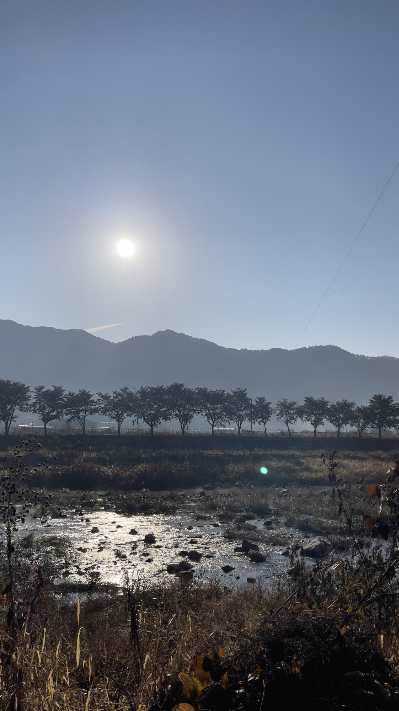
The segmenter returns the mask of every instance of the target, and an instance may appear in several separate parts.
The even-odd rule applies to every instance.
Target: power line
[[[333,277],[322,297],[294,346],[292,350],[295,350],[305,333],[327,295],[349,256],[356,244],[369,220],[397,170],[399,166],[399,161],[395,167],[389,178],[384,186],[372,208],[362,226]],[[285,367],[287,359],[283,364],[281,369]]]

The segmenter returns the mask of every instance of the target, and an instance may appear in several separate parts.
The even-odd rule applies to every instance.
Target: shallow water
[[[216,579],[232,586],[247,584],[247,578],[252,578],[268,586],[287,570],[287,557],[281,556],[282,546],[259,544],[259,550],[267,556],[265,563],[254,563],[244,554],[233,551],[241,542],[224,538],[225,527],[215,520],[197,521],[191,514],[163,515],[138,515],[128,516],[102,510],[81,516],[71,513],[62,518],[50,519],[44,523],[34,518],[28,518],[19,535],[27,535],[33,533],[35,537],[66,537],[71,545],[71,552],[64,566],[62,579],[72,582],[86,582],[93,578],[105,583],[122,584],[127,571],[130,578],[138,578],[145,582],[158,582],[174,579],[166,570],[167,564],[188,561],[193,565],[194,579]],[[200,562],[190,561],[187,557],[179,555],[179,551],[195,550],[202,554]],[[290,535],[292,540],[300,540],[304,537],[300,532],[282,526],[284,533]],[[155,535],[155,544],[146,544],[143,537],[151,532]],[[248,524],[264,530],[263,521],[249,520]],[[220,569],[228,564],[235,569],[227,574]],[[133,528],[137,534],[129,533]]]

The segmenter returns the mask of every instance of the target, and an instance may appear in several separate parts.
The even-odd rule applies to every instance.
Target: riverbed
[[[234,551],[242,543],[226,536],[227,526],[214,519],[199,522],[194,515],[182,513],[175,515],[154,514],[150,515],[123,515],[110,511],[100,510],[79,516],[72,512],[66,513],[60,518],[44,519],[28,517],[18,535],[25,536],[32,534],[40,542],[42,551],[46,551],[46,538],[49,543],[47,552],[51,553],[51,545],[55,537],[64,540],[68,552],[64,560],[60,560],[60,576],[55,582],[65,581],[80,583],[93,581],[122,585],[128,575],[130,579],[138,579],[144,583],[157,583],[173,579],[173,574],[167,571],[168,566],[182,564],[192,572],[193,580],[206,579],[218,580],[232,586],[252,584],[256,582],[269,586],[287,571],[287,556],[282,556],[283,546],[259,543],[259,550],[265,557],[264,562],[254,562],[243,552]],[[292,542],[301,542],[304,534],[294,529],[289,529],[281,524],[284,534],[289,536]],[[264,528],[264,521],[253,519],[247,522],[254,530]],[[277,521],[274,527],[277,535],[279,526]],[[224,571],[225,566],[232,569]]]

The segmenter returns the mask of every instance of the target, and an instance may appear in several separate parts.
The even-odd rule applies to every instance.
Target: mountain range
[[[229,390],[238,386],[247,387],[250,396],[264,395],[273,402],[282,397],[300,401],[307,395],[323,396],[332,401],[346,397],[364,405],[374,393],[392,394],[399,401],[399,359],[385,356],[373,357],[352,354],[336,346],[317,346],[297,349],[292,351],[276,348],[255,351],[222,347],[206,340],[192,337],[169,330],[160,331],[152,335],[135,336],[119,343],[113,343],[79,329],[65,330],[47,327],[25,326],[9,320],[0,320],[0,378],[21,381],[32,386],[60,384],[69,389],[86,388],[93,391],[109,392],[125,385],[133,387],[181,382],[190,387],[204,386]]]

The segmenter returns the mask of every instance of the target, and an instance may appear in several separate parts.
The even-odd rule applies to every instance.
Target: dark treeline
[[[119,438],[123,422],[128,418],[132,418],[134,424],[145,423],[150,429],[151,436],[161,423],[177,419],[183,436],[195,415],[201,415],[209,423],[213,436],[216,428],[234,424],[240,436],[243,422],[262,425],[267,436],[267,426],[273,415],[286,426],[288,433],[291,437],[291,427],[298,421],[309,423],[313,428],[315,438],[318,428],[327,421],[336,428],[338,438],[342,427],[349,425],[357,428],[359,438],[367,429],[377,429],[380,439],[382,430],[394,428],[399,435],[399,404],[394,402],[393,397],[377,394],[372,397],[367,406],[357,406],[355,402],[344,399],[331,404],[325,398],[305,397],[302,404],[282,398],[274,405],[263,396],[258,396],[253,400],[249,397],[246,389],[239,387],[229,392],[204,388],[191,389],[180,383],[174,383],[168,386],[143,386],[134,390],[125,387],[111,393],[99,393],[95,395],[88,390],[80,389],[76,392],[66,392],[62,386],[45,387],[40,385],[32,389],[23,383],[0,379],[0,422],[4,422],[4,431],[7,436],[19,411],[36,413],[43,424],[46,435],[48,423],[66,418],[68,422],[77,422],[85,435],[87,418],[96,414],[105,415],[117,423]]]

